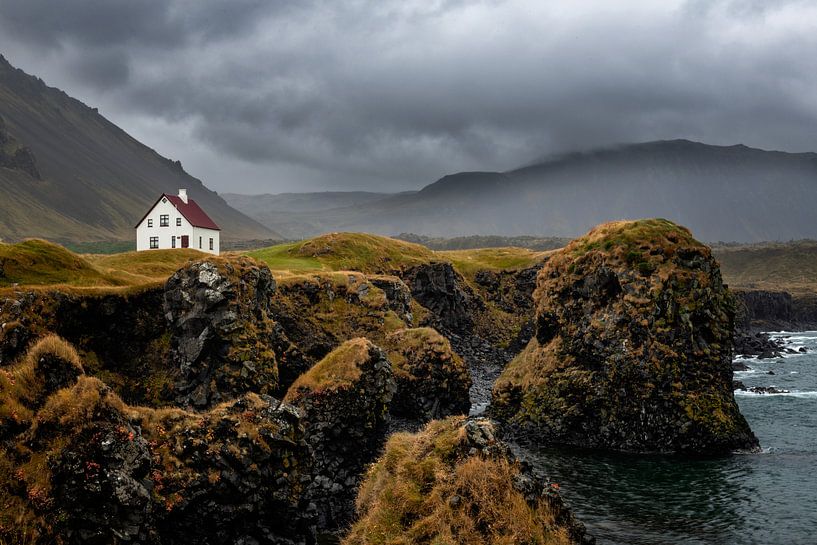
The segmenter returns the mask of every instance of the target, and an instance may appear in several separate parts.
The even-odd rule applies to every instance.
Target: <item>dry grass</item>
[[[519,472],[518,466],[501,457],[495,458],[464,452],[463,416],[433,422],[417,434],[399,433],[391,437],[381,458],[369,471],[359,493],[357,504],[360,518],[343,541],[344,545],[457,545],[570,544],[566,529],[556,527],[553,512],[545,501],[539,501],[532,505],[511,485]]]
[[[439,257],[450,262],[462,275],[470,279],[480,270],[509,270],[520,269],[532,266],[543,260],[551,251],[539,252],[523,248],[505,247],[503,248],[489,248],[462,250],[442,251],[435,252]]]
[[[57,426],[63,429],[72,429],[81,427],[85,423],[91,421],[102,411],[112,410],[118,412],[124,412],[125,406],[119,397],[102,382],[97,378],[86,376],[81,376],[73,387],[60,390],[50,396],[38,414],[34,429],[40,426],[48,425]]]
[[[356,338],[345,342],[330,353],[308,371],[300,376],[289,389],[284,399],[289,402],[306,392],[321,392],[346,388],[356,383],[361,375],[360,365],[369,359],[369,354],[374,345],[365,338]]]

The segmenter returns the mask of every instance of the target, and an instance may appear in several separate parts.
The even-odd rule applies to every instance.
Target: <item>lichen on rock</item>
[[[665,220],[611,222],[597,227],[552,256],[539,273],[535,299],[536,334],[526,349],[510,363],[494,386],[492,412],[523,437],[536,442],[555,442],[585,447],[650,452],[709,454],[756,448],[758,443],[733,399],[731,366],[734,301],[722,281],[719,268],[708,247],[696,241],[688,230]]]

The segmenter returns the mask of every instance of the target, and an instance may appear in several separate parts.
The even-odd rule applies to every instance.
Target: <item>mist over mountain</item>
[[[0,195],[0,239],[11,240],[32,236],[48,238],[59,241],[127,240],[133,238],[133,227],[162,192],[176,192],[178,188],[187,188],[189,193],[221,227],[225,239],[249,239],[274,238],[278,236],[259,223],[230,207],[221,197],[184,171],[181,164],[160,156],[157,152],[135,140],[92,108],[12,66],[4,57],[0,56]]]
[[[230,204],[292,238],[310,236],[329,230],[363,231],[392,235],[404,232],[446,237],[470,235],[529,235],[574,237],[599,223],[616,219],[663,217],[690,227],[696,236],[702,240],[747,242],[817,238],[817,222],[812,221],[817,204],[817,154],[768,151],[742,146],[717,146],[683,140],[640,143],[559,156],[507,172],[464,172],[448,175],[414,193],[390,195],[376,200],[370,193],[364,203],[351,196],[341,205],[321,207],[321,203],[339,204],[305,194],[301,198],[315,203],[275,214],[265,214],[244,204],[254,200],[229,196]]]

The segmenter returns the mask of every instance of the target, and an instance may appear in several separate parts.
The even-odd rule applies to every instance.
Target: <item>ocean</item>
[[[745,359],[751,370],[734,373],[747,387],[772,386],[789,392],[771,395],[736,391],[736,400],[761,444],[762,453],[740,454],[712,460],[695,460],[672,457],[571,452],[549,449],[529,454],[536,465],[543,469],[551,480],[559,483],[562,495],[601,545],[648,544],[817,544],[817,332],[777,332],[773,335],[795,350],[805,346],[809,351],[767,360]]]

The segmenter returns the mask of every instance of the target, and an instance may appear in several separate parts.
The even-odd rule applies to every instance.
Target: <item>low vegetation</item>
[[[720,263],[724,279],[730,286],[751,289],[785,290],[794,294],[817,293],[817,241],[806,240],[786,243],[770,243],[746,245],[715,246],[713,252]]]
[[[484,454],[473,447],[466,436],[464,417],[453,417],[433,422],[417,434],[397,433],[390,438],[379,461],[370,468],[359,491],[357,506],[360,518],[343,542],[344,545],[459,545],[566,544],[571,543],[567,530],[556,525],[556,517],[548,501],[541,497],[529,501],[512,484],[521,476],[518,465],[504,456]]]

